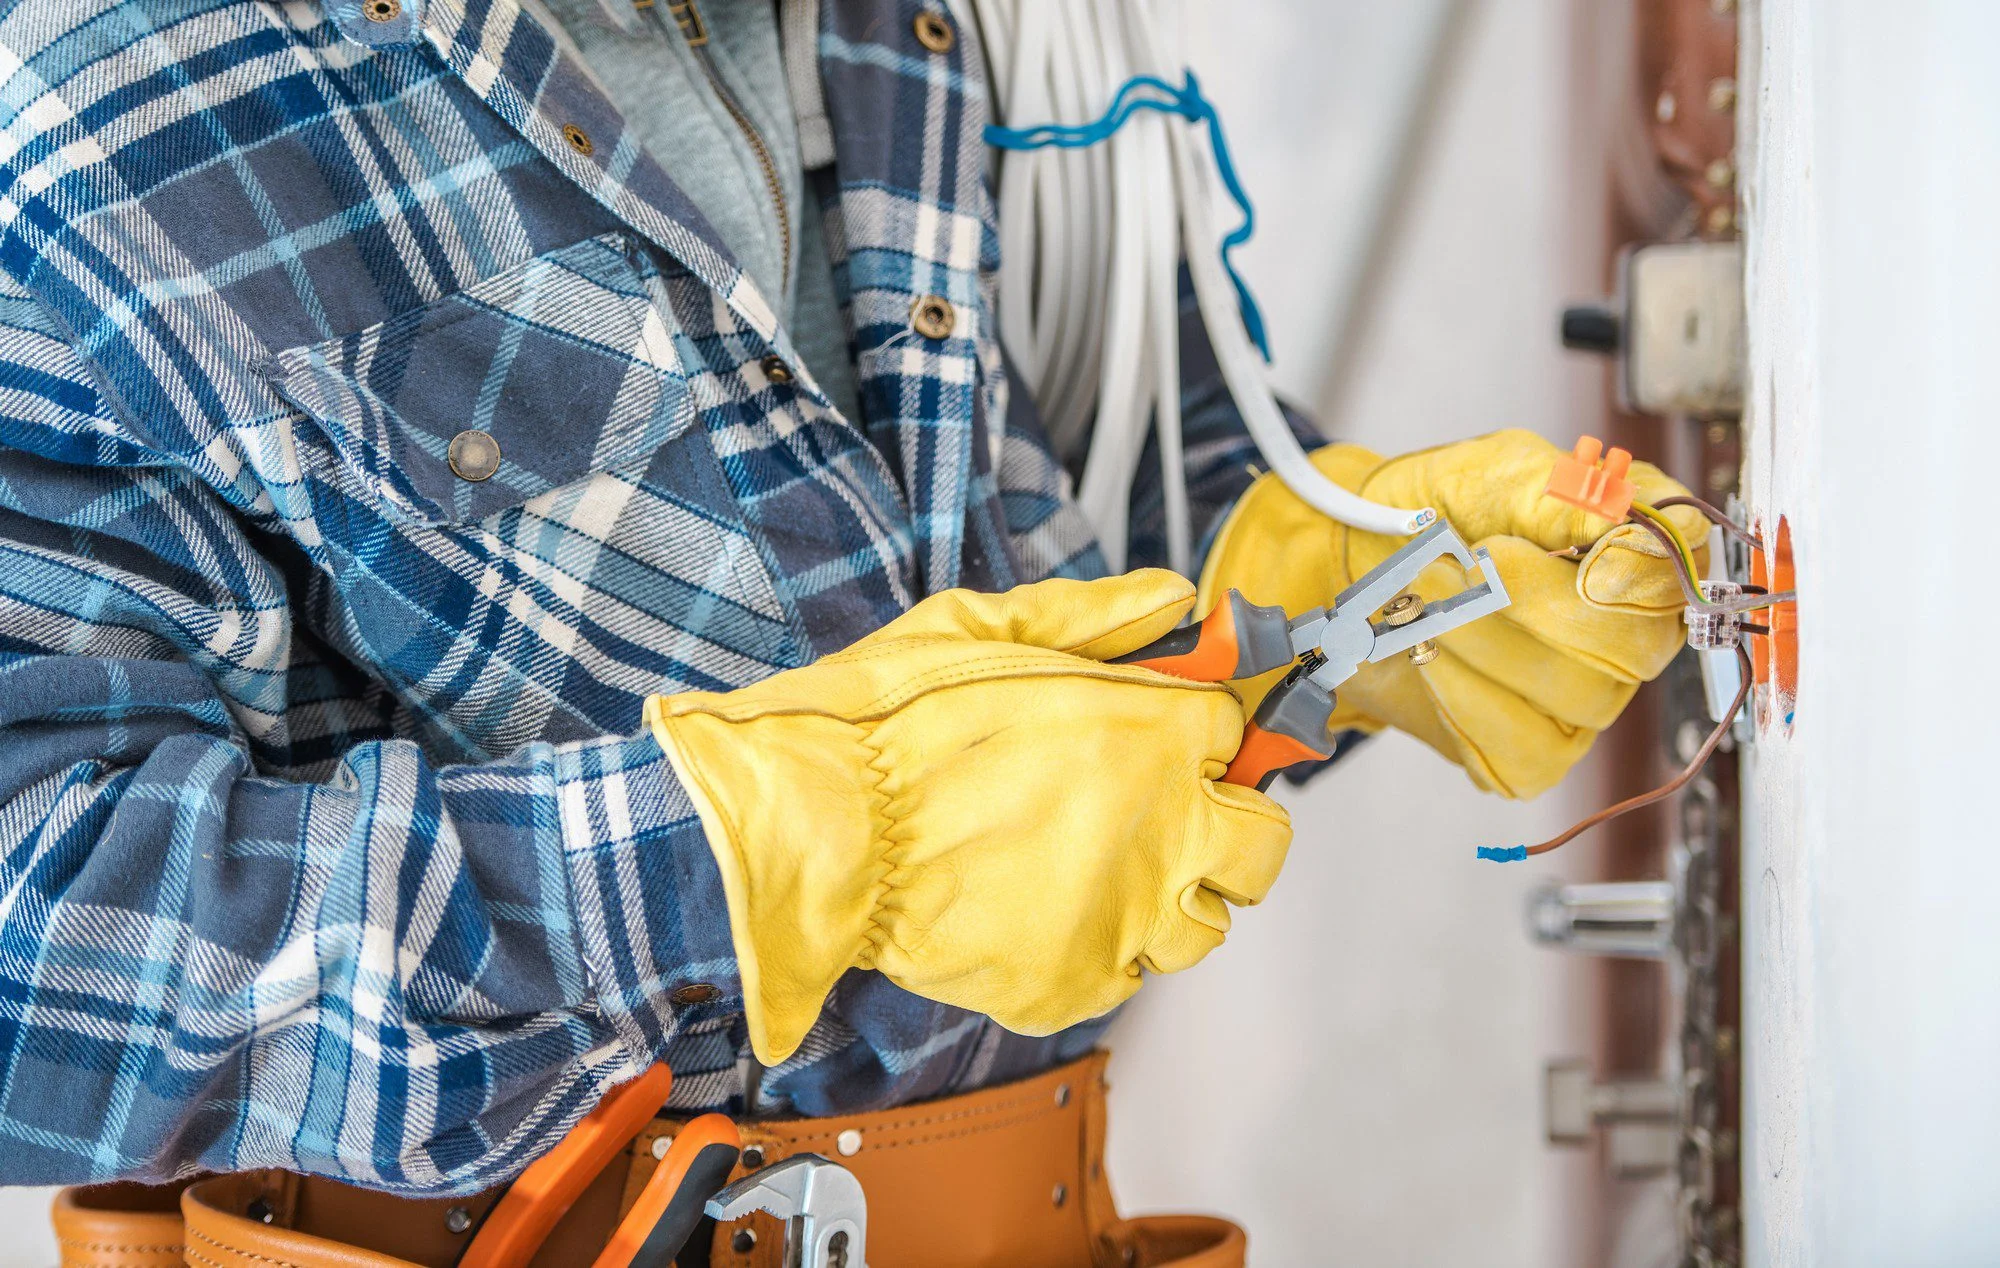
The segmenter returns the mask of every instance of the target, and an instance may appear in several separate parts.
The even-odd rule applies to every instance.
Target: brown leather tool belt
[[[924,1104],[836,1118],[741,1122],[745,1161],[735,1177],[799,1153],[818,1153],[841,1162],[861,1180],[868,1206],[868,1259],[873,1268],[989,1268],[996,1265],[1036,1265],[1042,1268],[1243,1268],[1245,1234],[1228,1221],[1192,1215],[1119,1220],[1104,1171],[1106,1054],[1099,1053],[1029,1080]],[[53,1211],[65,1268],[336,1268],[452,1268],[503,1190],[468,1198],[413,1199],[276,1171],[232,1174],[157,1188],[119,1184],[64,1190]],[[656,1165],[655,1142],[676,1132],[680,1121],[661,1117],[641,1132],[573,1207],[533,1261],[535,1268],[589,1265]],[[762,1213],[715,1228],[707,1262],[715,1268],[782,1268],[783,1228]]]

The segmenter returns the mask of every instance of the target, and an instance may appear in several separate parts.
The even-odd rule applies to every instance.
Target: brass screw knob
[[[1392,599],[1381,611],[1383,623],[1392,628],[1406,625],[1418,619],[1423,614],[1424,604],[1419,595],[1407,592]]]
[[[1433,640],[1424,640],[1409,649],[1408,658],[1413,665],[1421,667],[1435,660],[1439,654],[1439,648]]]

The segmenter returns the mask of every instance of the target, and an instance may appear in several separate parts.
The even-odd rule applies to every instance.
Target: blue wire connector
[[[1122,85],[1106,112],[1094,122],[1082,125],[1045,124],[1019,129],[988,125],[984,133],[985,141],[996,148],[1023,151],[1052,147],[1069,149],[1084,148],[1110,138],[1135,113],[1144,109],[1178,115],[1194,122],[1206,124],[1216,168],[1226,190],[1243,216],[1241,224],[1223,239],[1219,250],[1223,266],[1236,292],[1246,333],[1267,363],[1271,356],[1262,313],[1230,256],[1234,248],[1251,239],[1255,226],[1254,209],[1234,169],[1218,111],[1202,94],[1193,71],[1186,71],[1180,88],[1154,76],[1135,76]]]
[[[1525,844],[1511,847],[1478,847],[1477,855],[1478,859],[1504,863],[1524,860],[1528,857]]]

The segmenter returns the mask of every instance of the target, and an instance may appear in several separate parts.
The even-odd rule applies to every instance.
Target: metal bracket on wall
[[[1607,1158],[1614,1173],[1626,1179],[1665,1174],[1675,1165],[1680,1149],[1679,1115],[1681,1091],[1673,1082],[1655,1079],[1594,1080],[1587,1062],[1575,1060],[1549,1061],[1544,1070],[1544,1127],[1548,1142],[1554,1145],[1587,1145],[1598,1130],[1604,1131]]]
[[[1697,241],[1648,244],[1625,251],[1619,259],[1620,293],[1615,299],[1597,304],[1572,306],[1563,312],[1561,329],[1564,346],[1617,357],[1619,404],[1628,411],[1653,415],[1705,418],[1737,417],[1742,411],[1746,358],[1741,245],[1739,241]]]

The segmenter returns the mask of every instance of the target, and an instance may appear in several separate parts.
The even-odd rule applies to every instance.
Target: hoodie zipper
[[[695,0],[674,0],[668,6],[668,11],[694,53],[715,93],[746,139],[762,171],[777,218],[781,236],[781,288],[788,290],[793,246],[788,203],[783,191],[776,164],[762,135],[727,87],[708,53],[709,34]],[[782,302],[782,296],[773,296],[773,301]]]

